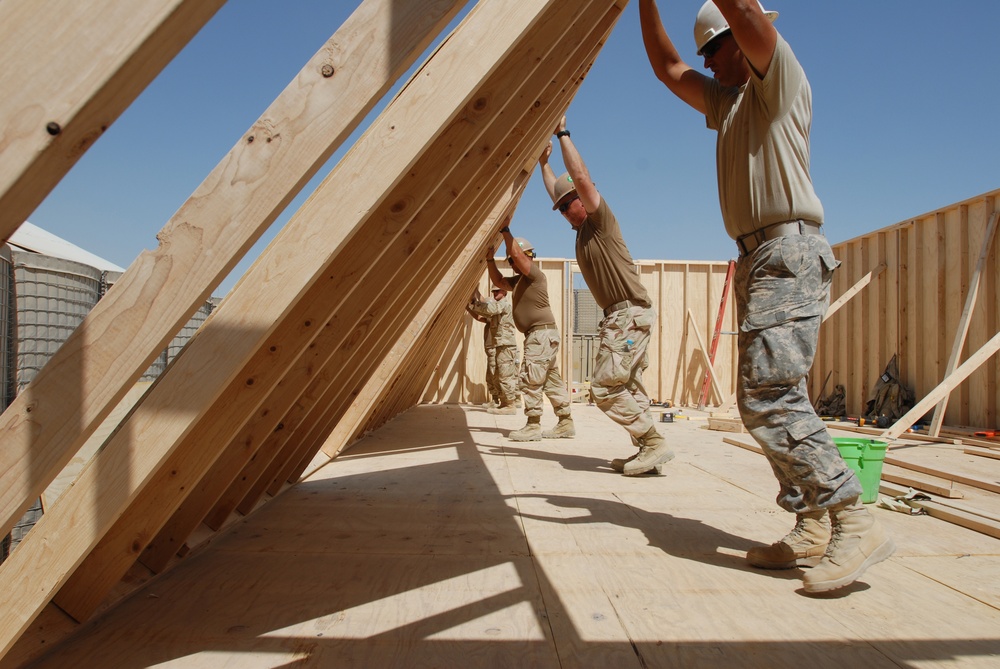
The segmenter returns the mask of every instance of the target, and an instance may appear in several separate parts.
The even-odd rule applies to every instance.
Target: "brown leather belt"
[[[813,221],[803,220],[792,220],[794,221],[781,222],[767,226],[761,229],[737,238],[736,243],[742,257],[750,254],[766,241],[789,235],[822,235],[820,224]]]
[[[538,324],[529,328],[525,333],[526,336],[532,334],[533,332],[541,330],[556,329],[555,323],[541,323],[543,324]]]

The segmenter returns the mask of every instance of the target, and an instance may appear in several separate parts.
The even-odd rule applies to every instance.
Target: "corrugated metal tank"
[[[14,277],[11,248],[5,244],[0,246],[0,408],[6,408],[14,398],[16,390],[15,339],[16,311],[14,296]],[[7,534],[0,541],[0,563],[8,556],[11,542],[11,535]]]
[[[14,250],[13,258],[17,312],[17,390],[21,390],[30,383],[45,364],[96,304],[100,296],[103,271],[90,266],[69,260]]]
[[[0,410],[5,409],[13,400],[16,394],[16,310],[14,272],[11,247],[0,244]]]
[[[97,303],[122,276],[121,272],[106,272],[79,262],[4,247],[4,253],[0,254],[0,308],[3,312],[0,334],[9,333],[9,341],[5,340],[0,348],[0,362],[9,372],[2,386],[8,394],[2,396],[5,408],[19,391],[26,387]],[[203,304],[142,376],[141,381],[154,381],[179,353],[216,306],[214,299]],[[0,562],[14,548],[42,515],[43,507],[39,499],[3,540]]]

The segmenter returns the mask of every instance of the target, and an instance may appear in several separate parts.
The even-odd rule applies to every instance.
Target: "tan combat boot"
[[[666,443],[665,439],[659,434],[654,425],[640,439],[640,450],[635,458],[623,463],[623,475],[632,476],[642,474],[652,469],[657,465],[671,460],[675,455]]]
[[[614,471],[619,473],[623,473],[625,463],[634,460],[639,454],[638,452],[626,459],[616,458],[611,461],[611,466]],[[652,470],[648,470],[643,474],[656,475],[662,475],[662,464],[656,464]],[[638,439],[631,435],[630,436],[633,445],[637,448],[641,448],[641,443]]]
[[[799,566],[814,567],[821,561],[831,537],[831,525],[828,512],[824,510],[797,514],[796,526],[781,540],[766,547],[753,547],[748,551],[746,559],[753,566],[765,569],[790,569]]]
[[[575,436],[575,429],[573,420],[571,416],[560,417],[553,429],[543,432],[541,436],[545,439],[572,438]]]
[[[854,582],[871,566],[888,558],[895,550],[895,544],[878,521],[857,499],[850,503],[830,512],[832,524],[832,537],[822,560],[818,565],[806,573],[803,580],[805,591],[811,593],[825,592],[846,586]]]
[[[518,430],[513,431],[509,433],[508,438],[513,441],[540,441],[542,437],[542,433],[540,425],[540,416],[528,416],[526,425]]]
[[[513,403],[506,403],[499,406],[495,406],[488,409],[488,413],[495,415],[514,415],[517,413],[517,409]]]

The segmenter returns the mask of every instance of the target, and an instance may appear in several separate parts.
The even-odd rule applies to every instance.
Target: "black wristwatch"
[[[569,130],[562,130],[555,133],[556,138],[560,138],[564,136],[566,137],[570,137],[571,135]]]
[[[499,231],[501,234],[510,232],[510,230],[508,226],[503,226]]]

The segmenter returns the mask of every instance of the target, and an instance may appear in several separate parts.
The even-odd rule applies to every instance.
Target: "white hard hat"
[[[694,30],[694,37],[698,55],[701,55],[702,48],[711,40],[730,29],[729,25],[713,0],[706,0],[697,15]],[[778,12],[765,10],[758,0],[761,9],[767,18],[773,22],[778,16]]]

